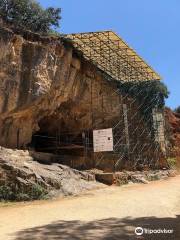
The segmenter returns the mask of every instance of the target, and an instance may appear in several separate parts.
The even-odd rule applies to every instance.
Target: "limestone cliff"
[[[57,127],[64,131],[75,131],[92,128],[92,121],[95,121],[94,129],[103,124],[106,117],[106,124],[102,127],[108,127],[108,121],[112,122],[112,118],[116,119],[116,123],[120,112],[118,102],[121,102],[120,96],[114,93],[114,88],[105,81],[101,73],[95,66],[78,56],[78,52],[61,39],[46,37],[41,37],[35,34],[16,34],[12,31],[5,28],[0,28],[0,46],[1,50],[0,61],[0,127],[0,145],[8,147],[17,147],[17,141],[20,148],[31,142],[32,134],[42,128],[47,130],[52,133]]]
[[[37,40],[28,40],[28,36],[24,37],[16,34],[10,30],[5,28],[0,28],[0,145],[11,147],[16,147],[18,135],[20,147],[24,146],[31,141],[32,133],[39,129],[38,123],[44,116],[48,117],[55,113],[56,109],[61,108],[65,111],[67,101],[69,105],[83,94],[83,86],[85,83],[77,81],[78,75],[78,70],[83,67],[78,59],[73,56],[73,49],[65,47],[60,40],[53,40],[50,38],[40,38]],[[68,116],[68,112],[65,117],[66,119]]]
[[[153,132],[153,120],[152,116],[146,117],[140,110],[142,103],[128,95],[117,91],[117,81],[107,81],[107,75],[100,70],[92,63],[86,60],[81,52],[74,48],[72,44],[68,40],[63,38],[47,37],[40,36],[29,32],[19,32],[0,26],[0,145],[5,147],[26,149],[32,146],[33,138],[34,134],[46,135],[56,139],[53,144],[57,143],[56,137],[62,137],[65,142],[72,144],[75,138],[79,149],[78,156],[83,156],[82,162],[78,162],[78,168],[88,168],[101,166],[101,168],[111,172],[116,167],[121,168],[129,166],[133,169],[142,166],[158,167],[162,154],[158,143],[155,143]],[[107,154],[102,156],[93,153],[92,136],[92,129],[116,128],[116,133],[114,133],[114,153]],[[77,152],[71,149],[64,153],[61,147],[60,153],[75,156]],[[51,144],[47,139],[43,148],[47,151]],[[82,137],[84,133],[88,135],[86,139]],[[58,144],[61,140],[62,139],[58,139]],[[57,149],[55,145],[54,152]],[[80,139],[81,143],[77,143]]]

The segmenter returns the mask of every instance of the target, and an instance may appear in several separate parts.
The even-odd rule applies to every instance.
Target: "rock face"
[[[170,150],[170,155],[180,157],[180,114],[173,112],[171,109],[167,108],[166,107],[165,112],[166,120],[169,128],[169,132]]]
[[[22,32],[19,34],[0,25],[0,145],[7,148],[29,149],[38,139],[34,139],[34,135],[39,135],[49,137],[43,142],[41,138],[38,144],[38,151],[47,151],[51,152],[52,143],[49,139],[56,139],[53,144],[61,143],[72,144],[76,140],[76,145],[80,145],[79,151],[73,144],[74,149],[58,150],[60,154],[68,154],[81,157],[76,161],[75,168],[90,168],[94,167],[103,169],[107,171],[112,171],[115,167],[119,170],[123,168],[132,169],[144,166],[151,167],[160,167],[160,158],[165,159],[158,143],[155,143],[152,131],[153,126],[152,117],[143,116],[139,109],[139,103],[134,99],[129,96],[123,96],[117,92],[117,86],[115,82],[111,82],[106,79],[103,72],[89,62],[84,59],[81,53],[76,50],[67,40],[49,37],[43,37],[32,33]],[[92,133],[93,129],[103,129],[106,128],[116,128],[114,147],[116,145],[115,154],[107,154],[105,157],[100,154],[94,154],[92,146]],[[85,131],[89,137],[82,139],[82,135]],[[161,165],[167,165],[163,160]]]
[[[75,76],[80,66],[80,62],[76,59],[72,57],[72,49],[66,49],[59,43],[54,42],[52,43],[49,41],[46,45],[45,41],[29,41],[7,29],[1,27],[0,32],[0,47],[1,51],[0,58],[0,64],[1,68],[0,73],[0,111],[1,115],[0,124],[1,128],[0,135],[0,145],[16,148],[17,144],[17,138],[19,138],[18,145],[22,147],[31,142],[32,133],[37,131],[39,128],[38,122],[45,116],[49,116],[54,113],[57,108],[66,104],[67,101],[76,97],[76,93],[72,93],[72,85],[77,92],[77,88],[74,76]]]
[[[31,186],[37,185],[37,184],[47,191],[49,193],[53,191],[59,195],[74,195],[79,194],[83,191],[92,189],[100,187],[102,185],[96,182],[93,174],[87,173],[72,169],[67,166],[59,164],[53,164],[49,165],[45,164],[41,164],[34,160],[31,153],[27,151],[6,149],[1,147],[0,150],[0,186],[15,186],[16,190],[20,189],[21,190],[26,189]]]
[[[60,40],[39,37],[37,40],[32,33],[28,36],[18,35],[8,29],[0,28],[0,46],[1,50],[0,63],[1,68],[0,75],[0,145],[13,148],[19,147],[24,148],[31,142],[33,133],[40,131],[54,134],[57,128],[64,132],[69,131],[77,131],[81,132],[84,129],[92,128],[92,121],[98,120],[95,122],[96,128],[102,121],[102,115],[105,116],[106,112],[102,113],[102,104],[106,105],[106,111],[112,108],[112,102],[108,102],[109,99],[105,97],[103,104],[101,93],[103,88],[105,96],[109,96],[114,91],[113,87],[108,86],[103,77],[92,64],[88,63],[77,56],[72,47],[69,47]],[[116,119],[119,114],[117,101],[116,103],[117,107],[113,107],[114,118]],[[106,120],[112,121],[112,117],[109,115]],[[93,116],[92,118],[90,108],[93,108]],[[114,96],[115,102],[120,96]],[[93,106],[91,106],[92,97],[94,100]]]

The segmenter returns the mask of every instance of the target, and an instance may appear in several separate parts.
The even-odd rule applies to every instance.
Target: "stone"
[[[42,164],[34,160],[29,151],[14,150],[0,147],[0,186],[4,185],[9,186],[13,185],[20,189],[24,189],[28,186],[33,186],[37,184],[41,186],[49,192],[56,192],[56,195],[65,195],[63,196],[72,195],[76,195],[81,193],[84,191],[101,187],[104,185],[96,182],[93,174],[72,169],[70,167],[56,163],[46,164]]]
[[[103,183],[107,185],[113,185],[115,180],[114,175],[113,173],[99,173],[95,174],[95,177],[97,181]]]

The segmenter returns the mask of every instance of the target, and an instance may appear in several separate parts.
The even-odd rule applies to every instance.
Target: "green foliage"
[[[11,187],[10,186],[2,185],[4,186],[0,186],[0,200],[13,200],[14,196],[14,194]]]
[[[4,200],[7,201],[25,201],[38,200],[46,198],[47,192],[44,188],[37,184],[22,190],[21,188],[21,190],[16,187],[12,185],[4,185],[0,186],[0,201]]]
[[[13,25],[21,29],[32,30],[30,31],[42,33],[48,33],[54,26],[55,28],[59,27],[59,20],[62,18],[60,17],[61,9],[59,8],[52,8],[52,7],[45,9],[42,8],[39,3],[38,3],[34,0],[1,0],[0,3],[0,16],[3,20],[5,22]]]
[[[14,200],[19,201],[29,201],[33,199],[27,194],[25,193],[18,193],[17,195],[16,193]]]
[[[164,107],[165,103],[165,98],[168,98],[169,93],[166,86],[162,82],[155,80],[153,81],[134,81],[136,82],[131,81],[127,82],[123,82],[121,81],[117,82],[118,86],[119,89],[122,94],[126,94],[133,98],[136,98],[138,102],[142,105],[142,109],[145,114],[149,109],[151,112],[152,108],[156,107],[160,108]]]
[[[29,194],[30,194],[32,200],[41,199],[45,198],[44,197],[47,193],[47,191],[39,185],[35,184],[37,185],[33,185]]]

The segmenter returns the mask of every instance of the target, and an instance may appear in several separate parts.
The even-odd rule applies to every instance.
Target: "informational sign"
[[[109,128],[107,129],[94,130],[93,133],[93,138],[94,152],[100,152],[113,151],[113,135],[112,128]]]

